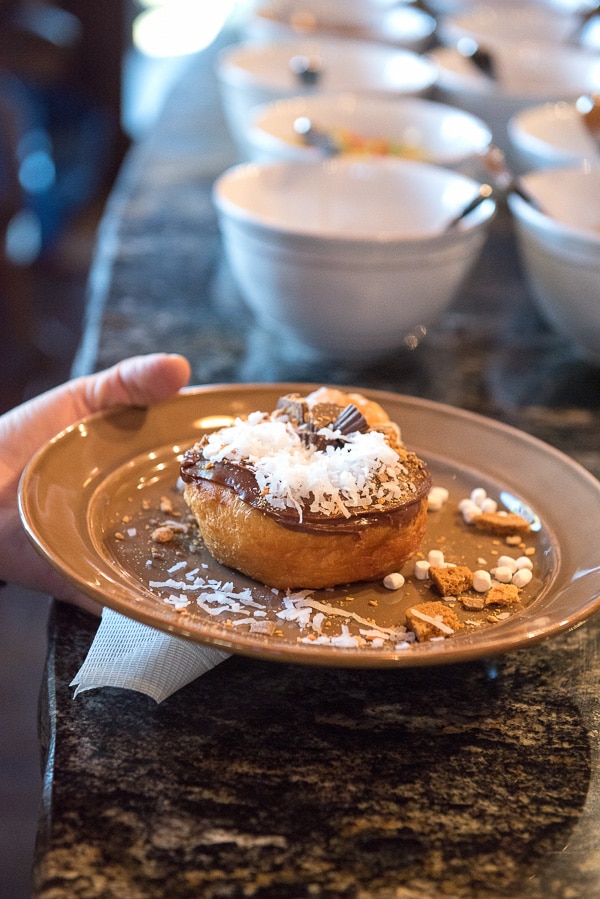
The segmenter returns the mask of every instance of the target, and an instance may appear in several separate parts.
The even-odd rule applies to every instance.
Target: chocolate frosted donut
[[[396,569],[416,552],[424,535],[431,478],[423,461],[403,447],[397,426],[390,422],[382,408],[361,396],[323,388],[305,397],[294,395],[282,397],[273,413],[256,412],[204,437],[185,454],[181,466],[185,500],[196,518],[205,546],[218,561],[275,588],[319,588],[381,577]]]

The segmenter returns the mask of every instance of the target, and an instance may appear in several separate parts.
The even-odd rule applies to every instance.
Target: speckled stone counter
[[[35,867],[35,899],[147,897],[347,897],[351,899],[471,899],[575,899],[600,895],[600,671],[598,618],[559,638],[508,654],[488,664],[409,670],[341,670],[280,664],[235,656],[159,705],[141,695],[109,688],[74,697],[69,685],[91,643],[98,621],[59,602],[54,609],[41,721],[46,762],[44,799]],[[600,477],[600,372],[583,362],[539,320],[522,279],[508,214],[501,208],[480,263],[452,307],[418,345],[363,369],[342,366],[305,369],[279,357],[265,342],[241,304],[224,261],[209,189],[216,175],[236,158],[216,101],[212,48],[192,62],[152,135],[132,151],[106,211],[91,280],[87,328],[75,370],[95,370],[132,353],[160,349],[188,354],[196,382],[297,379],[320,380],[394,390],[457,405],[507,421],[556,445]]]
[[[90,617],[60,604],[56,609],[48,707],[53,715],[47,782],[48,815],[39,845],[36,895],[46,897],[316,897],[376,897],[380,899],[451,897],[591,897],[600,893],[600,793],[598,785],[599,691],[598,625],[500,659],[493,671],[478,665],[411,671],[354,671],[281,665],[234,656],[160,705],[139,694],[109,689],[73,698],[68,682],[87,651],[96,625]]]

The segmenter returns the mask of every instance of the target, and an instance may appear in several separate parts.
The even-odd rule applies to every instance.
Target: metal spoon
[[[589,135],[595,143],[597,148],[600,150],[600,95],[594,94],[582,95],[576,102],[576,108]]]
[[[326,156],[333,156],[339,154],[340,149],[332,137],[325,130],[314,125],[310,118],[305,116],[300,116],[294,120],[293,127],[295,133],[308,145],[316,148],[322,151]]]
[[[570,36],[570,41],[578,43],[581,39],[586,26],[594,17],[600,13],[600,2],[594,4],[591,8],[580,13],[578,21],[574,31]]]
[[[298,54],[291,57],[289,61],[289,68],[296,77],[302,84],[311,86],[317,84],[321,77],[322,73],[322,62],[320,57]]]
[[[467,37],[463,37],[457,43],[456,48],[460,55],[469,60],[478,68],[480,72],[490,79],[495,80],[497,76],[496,65],[493,55],[488,49],[481,47],[473,38]]]
[[[447,223],[445,230],[448,231],[454,228],[467,216],[472,212],[488,198],[493,194],[493,188],[488,184],[485,183],[480,185],[477,194],[466,204],[464,208]]]
[[[504,153],[497,147],[491,146],[483,159],[487,172],[496,188],[500,192],[505,195],[510,193],[514,193],[518,195],[530,205],[539,211],[543,211],[538,202],[522,185],[506,163]]]

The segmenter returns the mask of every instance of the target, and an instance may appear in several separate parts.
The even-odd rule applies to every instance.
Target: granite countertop
[[[83,694],[74,701],[68,684],[90,645],[96,622],[83,613],[58,604],[55,614],[49,709],[57,709],[47,775],[47,817],[38,850],[36,897],[247,897],[375,897],[379,899],[431,899],[435,896],[575,899],[597,895],[600,887],[600,794],[598,769],[599,693],[598,622],[537,647],[505,655],[495,664],[391,671],[314,668],[232,657],[160,705],[137,693],[110,689]]]
[[[137,693],[107,688],[74,697],[70,684],[92,641],[98,621],[85,613],[56,602],[50,632],[50,650],[41,717],[45,762],[45,789],[35,868],[35,899],[137,897],[348,897],[352,899],[471,899],[577,899],[600,894],[600,774],[598,756],[600,701],[599,618],[571,632],[484,663],[399,670],[358,670],[311,667],[233,656],[159,705]],[[132,150],[106,210],[91,278],[87,325],[75,371],[92,371],[133,353],[160,349],[185,353],[192,362],[195,382],[318,380],[394,390],[466,408],[511,423],[559,447],[600,477],[600,372],[583,361],[538,318],[523,280],[508,212],[501,208],[480,262],[454,304],[418,346],[359,369],[348,365],[306,370],[291,365],[264,342],[238,297],[223,257],[209,189],[216,175],[238,158],[222,121],[213,75],[215,46],[194,59],[152,134]]]

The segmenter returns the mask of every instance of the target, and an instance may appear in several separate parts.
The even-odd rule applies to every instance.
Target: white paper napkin
[[[84,662],[71,684],[76,687],[74,697],[84,691],[108,686],[125,688],[144,693],[159,703],[230,656],[226,652],[178,638],[133,620],[110,609],[104,607],[100,625]]]

